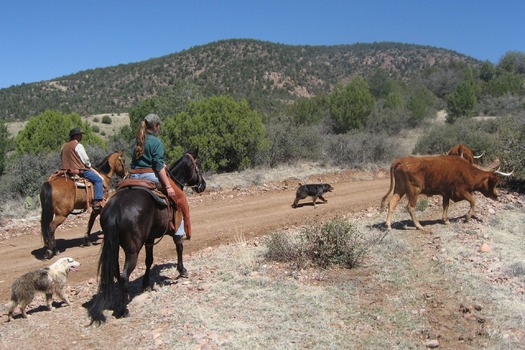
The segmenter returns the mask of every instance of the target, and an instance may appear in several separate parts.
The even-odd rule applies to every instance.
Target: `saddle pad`
[[[127,187],[133,186],[142,187],[146,188],[150,190],[154,190],[157,189],[157,184],[156,182],[140,179],[129,178],[123,180],[119,183],[117,187],[117,191],[122,188]]]
[[[124,186],[120,185],[118,187],[117,192],[123,190],[129,189],[134,190],[140,190],[148,192],[152,197],[157,205],[162,208],[166,208],[168,205],[167,200],[168,200],[166,196],[157,190],[153,190],[149,188],[145,187],[141,185],[131,185],[129,184]],[[148,182],[150,181],[145,181]]]

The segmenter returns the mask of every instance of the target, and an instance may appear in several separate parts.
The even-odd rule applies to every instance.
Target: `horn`
[[[473,158],[478,159],[482,157],[485,153],[485,150],[482,154],[477,156],[473,156]]]
[[[504,176],[508,176],[512,175],[512,174],[514,170],[513,170],[509,173],[504,173],[499,170],[501,168],[499,168],[495,171],[493,172],[496,174],[498,174]]]

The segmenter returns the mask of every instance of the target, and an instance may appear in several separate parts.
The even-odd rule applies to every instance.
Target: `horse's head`
[[[202,171],[198,159],[198,150],[194,151],[189,151],[184,154],[169,170],[170,173],[174,178],[177,183],[182,186],[188,186],[192,188],[195,192],[200,193],[204,191],[206,187],[206,183],[202,175]]]
[[[110,178],[115,174],[116,174],[122,178],[126,177],[128,174],[128,172],[123,155],[123,151],[118,151],[110,154],[102,161],[95,167],[101,174],[107,176],[105,177]]]
[[[117,151],[108,156],[108,162],[113,171],[119,176],[119,177],[124,178],[128,176],[128,170],[125,163],[125,159],[123,155],[123,151]]]

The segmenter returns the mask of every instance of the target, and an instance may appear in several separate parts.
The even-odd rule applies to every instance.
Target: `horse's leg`
[[[65,221],[66,217],[58,214],[56,214],[53,221],[51,222],[50,227],[48,240],[44,243],[46,244],[45,259],[51,259],[51,258],[59,253],[56,247],[55,232],[58,226],[62,224]]]
[[[186,278],[188,277],[188,273],[183,264],[183,245],[182,240],[183,236],[179,235],[175,235],[173,238],[174,242],[176,246],[177,256],[177,268],[180,277],[184,277]]]
[[[92,246],[92,243],[90,239],[90,234],[95,221],[99,213],[95,211],[92,211],[89,219],[86,233],[84,237],[84,245],[87,246]]]
[[[138,256],[138,252],[130,252],[132,253],[125,252],[125,262],[123,270],[120,274],[118,279],[121,290],[122,290],[120,302],[117,306],[114,314],[116,318],[127,317],[129,314],[129,310],[127,309],[127,305],[129,301],[129,295],[128,290],[129,282],[129,278],[131,274],[135,268],[137,264]]]
[[[148,243],[145,247],[146,255],[145,263],[146,265],[146,269],[142,279],[142,289],[145,290],[151,290],[150,279],[150,270],[154,259],[153,256],[153,245]]]

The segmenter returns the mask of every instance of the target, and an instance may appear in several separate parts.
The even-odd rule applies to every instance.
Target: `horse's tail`
[[[104,235],[102,248],[98,264],[99,286],[98,293],[95,298],[93,305],[89,308],[89,314],[91,318],[91,324],[95,322],[98,323],[106,321],[103,311],[110,303],[111,297],[115,286],[114,277],[118,276],[119,270],[118,266],[119,250],[119,232],[120,214],[113,211],[119,207],[107,207],[101,216],[100,220]]]
[[[40,196],[41,205],[42,209],[41,216],[41,231],[43,239],[45,243],[49,242],[50,234],[51,230],[50,225],[53,219],[54,215],[53,205],[52,200],[52,188],[50,183],[46,181],[41,187]]]

